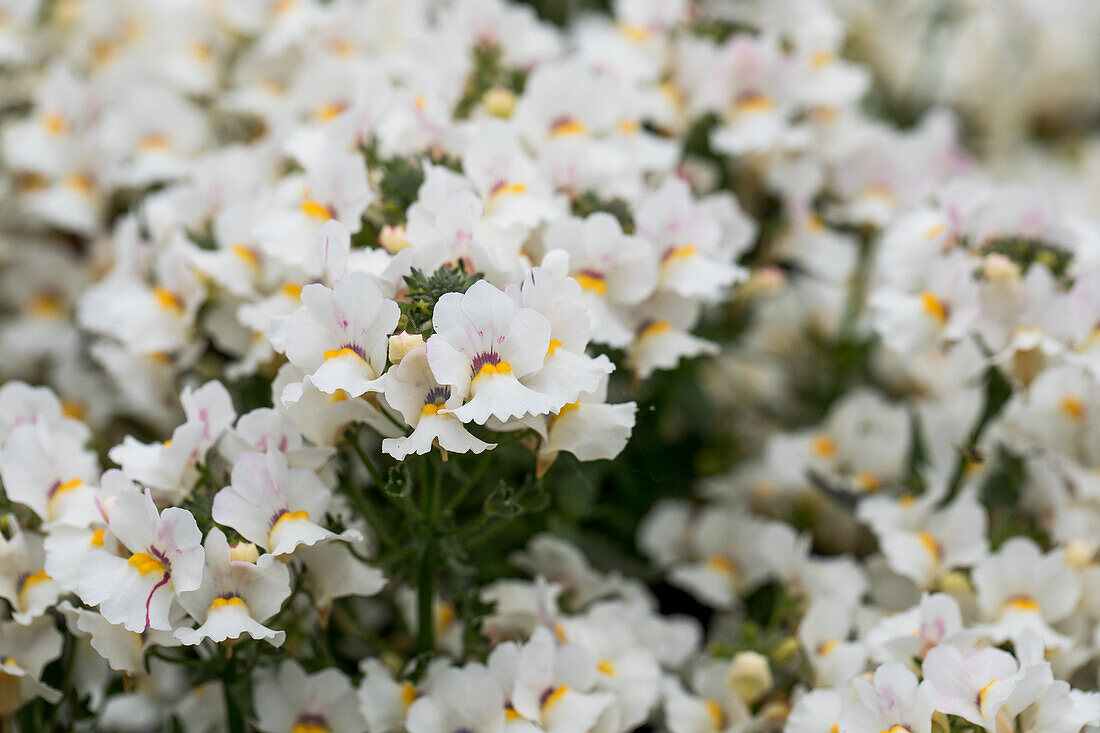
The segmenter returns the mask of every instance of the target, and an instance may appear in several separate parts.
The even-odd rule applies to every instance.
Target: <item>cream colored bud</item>
[[[504,118],[508,118],[512,116],[515,107],[516,99],[515,94],[511,91],[505,88],[499,87],[495,87],[486,91],[482,97],[482,103],[489,114],[495,117]]]
[[[747,704],[751,704],[758,700],[772,688],[773,680],[768,661],[766,657],[756,652],[747,651],[741,652],[734,656],[726,676],[727,688],[736,696]]]
[[[257,562],[259,555],[257,547],[252,542],[241,542],[230,546],[230,559],[233,561],[241,561],[253,563]]]
[[[1003,283],[1012,283],[1020,281],[1021,273],[1019,266],[1005,254],[993,253],[984,258],[982,265],[982,272],[986,279],[992,282]]]
[[[941,589],[946,592],[953,595],[964,594],[970,593],[973,589],[969,581],[965,575],[959,571],[952,571],[945,576],[941,582]]]
[[[394,226],[386,225],[382,229],[379,235],[379,244],[387,251],[393,255],[411,245],[406,236],[406,229],[402,226]]]
[[[388,353],[389,359],[392,364],[399,364],[404,357],[412,350],[424,345],[425,341],[422,335],[403,332],[389,337],[388,348]]]
[[[1084,541],[1076,539],[1067,542],[1064,549],[1066,565],[1077,570],[1083,570],[1090,567],[1094,553]]]
[[[786,275],[777,267],[769,266],[754,271],[742,287],[741,293],[748,298],[753,298],[778,292],[783,288],[787,280]]]

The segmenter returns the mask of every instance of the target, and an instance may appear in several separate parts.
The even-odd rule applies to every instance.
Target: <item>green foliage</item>
[[[400,302],[402,318],[399,328],[411,333],[420,333],[426,337],[432,333],[431,319],[437,302],[446,293],[465,293],[473,283],[482,278],[481,273],[468,274],[460,264],[443,264],[429,276],[414,267],[404,279],[407,291],[404,300]]]
[[[1036,238],[1018,237],[1004,237],[991,240],[981,245],[979,249],[984,254],[1003,254],[1019,266],[1021,271],[1025,272],[1034,264],[1045,266],[1056,278],[1063,280],[1067,278],[1069,267],[1073,259],[1072,253]]]
[[[597,193],[591,190],[576,197],[572,203],[572,210],[576,216],[584,218],[596,212],[606,212],[612,214],[617,220],[625,233],[632,234],[635,228],[634,220],[629,204],[620,198],[603,199]]]
[[[455,108],[454,115],[457,119],[467,118],[487,91],[494,88],[505,89],[518,94],[522,93],[527,77],[527,71],[507,67],[503,63],[503,54],[498,46],[480,45],[473,48],[473,67],[464,87],[462,96]]]

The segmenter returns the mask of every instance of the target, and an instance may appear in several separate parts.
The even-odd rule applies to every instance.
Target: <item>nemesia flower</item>
[[[39,679],[45,666],[59,657],[62,651],[63,641],[51,618],[43,617],[26,626],[12,621],[0,624],[0,689],[0,713],[6,716],[12,715],[24,702],[40,697],[52,705],[62,700],[62,692],[42,683]]]
[[[234,529],[246,539],[277,556],[291,553],[300,546],[309,546],[339,537],[314,522],[312,518],[322,519],[332,496],[313,471],[288,468],[285,456],[279,452],[263,453],[248,452],[241,455],[233,467],[231,485],[223,488],[214,497],[212,512],[216,521]]]
[[[533,309],[516,305],[508,296],[484,281],[478,281],[464,294],[448,294],[440,298],[433,315],[434,334],[426,341],[427,362],[436,381],[452,390],[452,397],[464,401],[460,408],[445,408],[461,421],[483,424],[491,417],[504,420],[531,414],[544,414],[558,411],[566,402],[561,398],[537,392],[523,385],[520,380],[543,366],[550,344],[551,324],[545,317]]]
[[[309,675],[294,661],[286,660],[273,672],[257,679],[254,694],[254,704],[257,714],[259,728],[267,733],[290,733],[303,730],[363,730],[364,723],[357,706],[353,688],[345,676],[334,668]]]
[[[349,397],[358,397],[367,392],[378,392],[384,388],[383,372],[386,364],[387,338],[395,329],[399,316],[398,304],[383,298],[376,285],[365,276],[352,274],[345,277],[331,290],[319,284],[306,285],[301,292],[303,305],[291,315],[285,326],[286,353],[290,362],[307,373],[301,386],[291,386],[284,390],[283,402],[298,402],[307,383],[330,395],[342,389]]]
[[[845,707],[838,721],[838,730],[844,733],[867,733],[871,731],[892,730],[896,727],[916,733],[927,733],[931,730],[932,714],[936,706],[935,693],[928,682],[918,682],[914,674],[901,663],[889,662],[879,667],[871,680],[857,679],[853,681],[858,697],[857,701]]]
[[[176,629],[176,637],[185,644],[194,645],[207,638],[217,642],[247,634],[254,639],[264,639],[278,647],[283,641],[285,634],[265,627],[261,624],[277,612],[290,594],[289,570],[272,555],[262,555],[254,561],[236,558],[223,533],[215,527],[208,533],[204,546],[206,564],[201,585],[197,589],[180,594],[179,602],[200,625],[197,629]]]

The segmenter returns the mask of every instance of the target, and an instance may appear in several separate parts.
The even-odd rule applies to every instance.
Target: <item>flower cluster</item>
[[[849,0],[624,0],[558,27],[508,0],[0,0],[0,286],[0,724],[20,730],[438,733],[962,733],[1069,733],[1100,728],[1100,449],[1100,234],[1076,179],[1040,150],[1047,187],[1006,183],[947,108],[886,120],[871,113],[889,74],[844,58],[891,13]],[[984,60],[954,55],[958,79],[982,76]],[[991,9],[979,3],[951,31],[960,37]],[[1051,12],[1041,28],[1085,33]]]

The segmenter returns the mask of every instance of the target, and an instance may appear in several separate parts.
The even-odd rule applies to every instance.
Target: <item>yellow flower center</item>
[[[182,301],[179,296],[166,288],[162,287],[155,287],[153,291],[154,298],[160,307],[179,316],[183,315],[184,311],[184,306]]]
[[[154,573],[159,574],[165,573],[166,569],[161,561],[149,554],[140,552],[132,554],[127,563],[136,569],[142,575],[146,575]]]
[[[947,321],[947,310],[945,304],[934,294],[928,291],[925,291],[920,294],[922,308],[925,313],[930,316],[942,327]]]
[[[503,361],[496,364],[487,364],[483,365],[475,376],[474,381],[486,376],[512,374],[512,369],[510,363]]]
[[[591,274],[581,273],[573,276],[582,289],[587,291],[594,292],[600,295],[605,295],[608,289],[605,279],[601,276]]]

